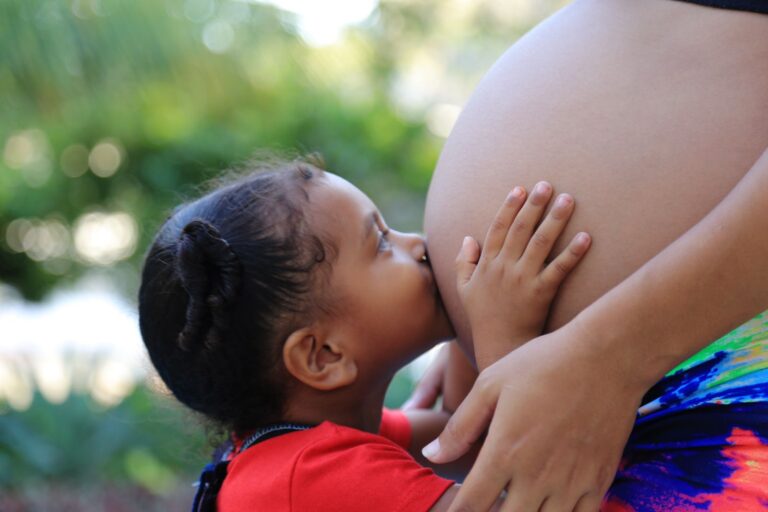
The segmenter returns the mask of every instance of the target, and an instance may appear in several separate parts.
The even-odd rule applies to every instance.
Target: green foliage
[[[397,373],[387,390],[384,406],[388,408],[395,409],[401,406],[407,399],[410,395],[415,384],[410,371],[406,367]]]
[[[428,133],[422,123],[401,118],[387,96],[392,68],[383,68],[369,39],[353,38],[338,51],[308,48],[284,21],[285,15],[265,5],[225,1],[210,2],[211,12],[190,16],[183,3],[150,0],[83,2],[9,0],[0,5],[0,93],[4,97],[0,128],[0,140],[6,140],[6,158],[0,161],[0,234],[17,218],[56,219],[70,228],[82,213],[92,211],[126,211],[134,217],[140,228],[138,247],[130,261],[137,272],[141,253],[167,211],[194,192],[194,186],[232,163],[242,161],[258,148],[293,149],[322,152],[330,168],[365,187],[376,175],[376,189],[381,190],[381,175],[388,176],[387,186],[425,192],[439,149],[439,140]],[[59,282],[74,279],[90,265],[70,249],[62,264],[36,261],[4,244],[0,244],[0,280],[17,287],[27,298],[38,299]],[[123,157],[116,173],[104,178],[92,172],[67,172],[67,148],[79,146],[89,150],[105,138],[118,147]],[[210,52],[203,43],[204,20],[219,20],[234,30],[234,43],[227,53]],[[8,159],[8,140],[19,133],[36,142],[32,157]],[[408,218],[409,228],[419,227],[419,217]]]
[[[8,489],[30,484],[39,485],[48,482],[91,483],[121,481],[140,486],[153,493],[162,494],[177,486],[180,478],[192,482],[195,473],[206,463],[210,452],[201,427],[194,421],[190,422],[191,415],[169,399],[165,399],[143,387],[139,387],[115,408],[103,408],[86,395],[72,394],[63,404],[51,404],[36,394],[31,407],[23,412],[6,411],[0,415],[0,488]]]
[[[534,21],[510,22],[514,9],[503,2],[462,2],[382,0],[370,21],[348,31],[343,44],[328,48],[308,47],[298,35],[290,15],[263,3],[231,0],[1,0],[0,7],[0,284],[12,284],[26,299],[39,300],[53,289],[99,267],[75,247],[78,222],[89,212],[126,212],[137,223],[138,239],[126,257],[102,268],[129,296],[135,296],[142,253],[171,208],[194,195],[197,185],[262,148],[322,153],[330,169],[349,179],[374,198],[393,228],[420,230],[423,199],[443,140],[428,132],[422,112],[411,112],[399,102],[398,78],[427,60],[451,79],[449,96],[429,97],[429,101],[460,105],[479,78],[505,48]],[[27,412],[0,411],[0,510],[56,510],[177,510],[192,495],[187,485],[207,459],[209,450],[202,431],[185,411],[141,387],[114,409],[104,409],[82,395],[72,395],[64,404],[52,405],[37,395]],[[394,408],[404,401],[413,385],[407,372],[399,373],[388,393],[385,404]],[[91,159],[102,142],[118,154],[118,168],[101,172]],[[51,252],[51,241],[29,228],[46,223],[64,232],[63,249]],[[181,498],[176,505],[151,505],[146,496],[167,495],[173,487]],[[212,44],[205,35],[217,27],[232,37],[231,46]],[[527,2],[540,18],[561,1]],[[95,487],[76,498],[65,492],[71,482],[74,488]],[[435,83],[418,83],[428,91],[439,91]]]

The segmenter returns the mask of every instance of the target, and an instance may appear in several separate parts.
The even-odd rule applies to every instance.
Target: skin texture
[[[768,200],[768,154],[767,150],[729,195],[698,224],[635,273],[558,330],[535,339],[503,357],[481,373],[472,389],[438,439],[424,450],[432,462],[447,462],[464,453],[487,429],[488,433],[476,462],[451,506],[451,510],[472,511],[488,510],[503,488],[509,492],[501,511],[558,510],[595,511],[613,478],[643,393],[667,371],[715,339],[768,306],[768,265]],[[653,484],[647,485],[647,497],[654,497]]]
[[[491,218],[493,199],[509,186],[545,179],[573,194],[579,204],[568,230],[588,230],[595,240],[588,259],[569,278],[551,312],[545,334],[507,355],[481,373],[475,387],[450,421],[430,455],[432,462],[450,461],[488,428],[485,445],[450,510],[487,510],[504,487],[509,494],[501,510],[595,511],[612,479],[643,393],[665,372],[768,305],[768,270],[763,262],[768,255],[768,156],[760,158],[768,137],[768,17],[665,1],[628,2],[593,0],[575,2],[511,48],[494,67],[468,103],[442,155],[427,204],[426,227],[434,267],[447,308],[465,346],[470,345],[469,329],[450,286],[454,279],[449,257],[465,233],[481,233]]]
[[[521,187],[515,187],[505,200],[490,226],[481,251],[478,242],[469,237],[464,239],[456,264],[457,287],[460,298],[471,324],[473,335],[484,342],[475,347],[477,366],[481,370],[501,357],[540,334],[550,306],[562,282],[576,266],[588,249],[590,240],[586,233],[577,234],[566,248],[549,263],[545,263],[555,243],[573,211],[574,201],[568,194],[560,194],[546,218],[544,212],[551,196],[551,184],[539,182],[524,204],[525,190]]]
[[[285,421],[315,424],[325,420],[377,433],[385,390],[396,370],[441,339],[452,334],[426,258],[424,240],[420,235],[400,233],[389,228],[371,200],[352,184],[335,175],[317,170],[306,190],[308,200],[307,215],[310,230],[330,242],[334,255],[325,285],[332,304],[329,311],[289,334],[283,346],[283,363],[295,381],[290,388]],[[490,337],[508,331],[517,342],[537,334],[559,285],[587,252],[590,237],[576,236],[551,264],[543,264],[569,220],[575,201],[563,193],[548,214],[546,210],[552,196],[551,185],[541,182],[529,196],[521,187],[514,190],[502,203],[486,236],[482,254],[476,241],[468,238],[456,260],[458,288],[462,289],[462,299],[474,319],[492,307],[503,311],[516,307],[521,313],[498,324],[485,322]],[[407,413],[413,429],[412,447],[418,461],[427,462],[417,450],[440,431],[448,420],[448,411],[412,410]],[[472,451],[447,470],[449,475],[462,476],[477,454]],[[453,364],[436,373],[466,374],[449,352],[441,361]],[[462,390],[443,388],[450,408],[461,400],[455,393],[466,393],[466,385]],[[434,510],[445,510],[456,488],[441,499]],[[430,398],[421,402],[428,407]]]
[[[589,231],[595,241],[589,255],[563,285],[545,328],[548,332],[563,325],[703,218],[741,179],[765,148],[768,128],[768,16],[708,8],[667,0],[642,1],[588,0],[574,2],[520,40],[493,67],[467,103],[443,151],[428,195],[425,223],[431,258],[443,299],[462,345],[471,351],[471,338],[455,287],[453,259],[466,233],[480,240],[504,194],[515,185],[530,186],[545,178],[559,191],[568,190],[579,204],[557,250],[579,230]]]
[[[331,173],[318,173],[307,188],[308,201],[307,216],[312,232],[321,233],[333,244],[335,256],[326,284],[333,303],[330,313],[321,316],[288,336],[283,349],[283,359],[289,372],[298,381],[289,394],[287,418],[292,421],[312,423],[327,420],[371,432],[377,432],[385,390],[397,370],[438,342],[453,335],[439,297],[430,267],[424,257],[426,249],[423,237],[417,234],[399,232],[389,228],[373,202],[351,183]]]
[[[331,173],[325,173],[310,194],[310,212],[312,229],[329,235],[334,242],[338,252],[329,281],[329,287],[339,299],[341,312],[328,321],[349,340],[362,375],[375,375],[391,373],[434,345],[436,341],[450,337],[452,331],[440,301],[429,265],[423,257],[427,253],[423,237],[414,233],[403,233],[389,227],[373,202],[351,183]]]
[[[589,237],[582,234],[571,240],[566,249],[557,255],[547,266],[544,262],[567,223],[573,210],[573,199],[565,194],[558,197],[549,213],[544,215],[551,196],[551,184],[540,182],[528,198],[522,187],[516,187],[507,197],[499,209],[486,235],[482,254],[478,242],[469,237],[465,238],[462,248],[456,259],[457,283],[462,302],[473,325],[482,323],[484,328],[478,337],[496,342],[487,345],[497,347],[506,342],[504,334],[511,334],[514,341],[523,342],[526,336],[535,336],[531,332],[540,330],[552,299],[563,280],[577,265],[589,247]],[[459,489],[454,485],[431,510],[440,511],[457,506],[451,502]],[[506,505],[497,492],[486,504],[494,511]],[[465,453],[474,456],[480,444],[475,442],[473,446],[466,445]],[[500,314],[511,310],[518,311],[516,315]],[[485,317],[489,311],[498,313],[491,318]]]

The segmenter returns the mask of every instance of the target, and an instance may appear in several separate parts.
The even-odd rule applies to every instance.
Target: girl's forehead
[[[318,188],[322,199],[338,203],[342,203],[351,208],[355,206],[365,210],[375,209],[375,206],[369,197],[352,183],[337,175],[326,171],[318,182]]]
[[[371,219],[375,217],[377,210],[374,204],[362,191],[346,180],[336,175],[326,172],[321,180],[316,182],[309,193],[309,207],[313,210],[308,219],[312,229],[333,241],[340,253],[345,253],[355,247],[360,247],[370,230]]]

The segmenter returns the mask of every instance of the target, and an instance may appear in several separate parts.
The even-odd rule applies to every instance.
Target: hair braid
[[[286,336],[328,305],[330,299],[325,294],[325,281],[331,269],[329,264],[337,253],[332,239],[323,233],[314,233],[307,217],[308,191],[323,172],[306,159],[271,163],[257,162],[245,169],[247,175],[234,174],[217,181],[216,186],[203,196],[177,208],[162,225],[146,255],[139,292],[139,322],[144,343],[160,378],[181,402],[238,435],[279,420],[283,417],[289,383],[282,360],[282,347]]]
[[[190,351],[202,346],[207,349],[211,349],[220,342],[221,337],[228,324],[228,315],[230,307],[235,301],[240,285],[241,268],[239,260],[230,246],[213,225],[201,219],[195,219],[188,223],[182,230],[176,253],[178,270],[182,286],[189,296],[184,327],[178,336],[177,342],[182,350]]]

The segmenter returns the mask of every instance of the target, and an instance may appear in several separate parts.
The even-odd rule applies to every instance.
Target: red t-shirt
[[[310,429],[281,435],[254,445],[233,458],[228,467],[227,475],[218,497],[217,505],[220,512],[244,512],[257,511],[280,512],[343,512],[347,511],[386,512],[402,511],[409,512],[428,511],[440,497],[455,482],[438,477],[433,471],[418,464],[403,448],[411,440],[410,426],[405,415],[397,411],[385,411],[382,416],[381,436],[326,422]]]

